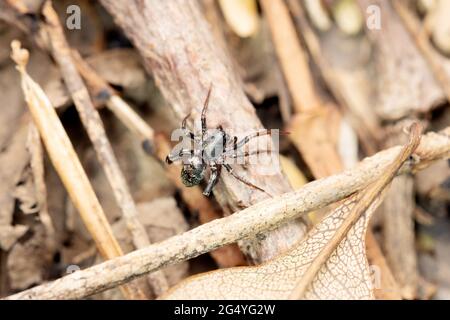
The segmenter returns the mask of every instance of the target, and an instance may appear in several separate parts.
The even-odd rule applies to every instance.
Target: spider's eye
[[[191,187],[200,184],[204,177],[204,170],[201,168],[196,168],[192,166],[188,166],[188,167],[183,168],[181,172],[181,179],[184,185],[188,187]]]

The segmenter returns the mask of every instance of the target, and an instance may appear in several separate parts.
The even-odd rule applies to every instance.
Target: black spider
[[[272,152],[269,150],[258,150],[251,152],[246,151],[244,152],[238,150],[252,139],[262,135],[271,135],[271,129],[265,129],[261,130],[248,135],[239,141],[235,135],[231,140],[229,135],[223,130],[222,126],[218,126],[212,135],[207,130],[206,113],[212,88],[212,85],[208,91],[201,115],[201,135],[196,135],[186,129],[186,122],[190,115],[187,115],[182,122],[182,128],[186,135],[194,144],[194,148],[174,149],[166,158],[166,162],[170,164],[175,161],[183,160],[183,167],[181,173],[181,178],[184,185],[190,187],[201,184],[205,176],[205,171],[209,167],[211,173],[206,187],[203,192],[204,196],[209,196],[213,188],[217,182],[223,167],[235,178],[245,184],[268,194],[265,190],[257,186],[250,182],[245,178],[235,173],[229,163],[225,163],[226,158],[233,158],[246,157],[266,152]]]

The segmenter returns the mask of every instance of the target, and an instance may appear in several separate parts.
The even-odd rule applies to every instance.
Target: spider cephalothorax
[[[184,118],[182,122],[182,129],[194,146],[189,148],[174,149],[166,158],[166,162],[170,164],[175,161],[183,160],[183,167],[181,173],[181,180],[185,186],[190,187],[200,184],[204,180],[206,168],[209,168],[211,173],[206,187],[203,194],[209,196],[213,188],[217,182],[223,167],[234,177],[247,185],[257,189],[266,193],[266,191],[250,182],[245,178],[234,172],[232,166],[224,161],[229,158],[247,157],[254,154],[258,154],[264,152],[270,152],[270,150],[251,152],[239,152],[241,147],[248,143],[251,139],[259,136],[271,134],[271,130],[263,130],[257,131],[249,135],[238,141],[237,137],[230,138],[220,125],[216,130],[207,131],[206,120],[206,113],[211,93],[211,88],[210,86],[203,108],[201,116],[201,127],[202,131],[200,135],[196,135],[186,129],[186,122],[189,115]]]

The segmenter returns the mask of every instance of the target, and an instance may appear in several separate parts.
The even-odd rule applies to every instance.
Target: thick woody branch
[[[283,224],[301,216],[310,211],[316,210],[334,202],[338,201],[367,186],[381,176],[399,153],[401,147],[394,147],[380,152],[371,157],[367,158],[356,167],[348,171],[309,183],[299,190],[271,199],[259,203],[225,218],[215,220],[184,233],[173,237],[162,242],[72,274],[53,282],[36,287],[8,297],[10,299],[71,299],[82,298],[126,282],[146,273],[151,272],[169,264],[177,263],[197,256],[224,245],[246,238],[258,236]],[[422,137],[420,144],[414,155],[399,172],[404,173],[419,170],[424,168],[436,160],[450,157],[450,127],[438,133],[430,132]]]

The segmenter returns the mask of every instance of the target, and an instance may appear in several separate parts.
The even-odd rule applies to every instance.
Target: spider
[[[261,191],[269,195],[263,188],[257,186],[235,172],[229,163],[224,162],[228,158],[250,157],[248,156],[272,151],[268,150],[258,150],[251,152],[247,151],[243,152],[239,150],[252,139],[261,136],[271,134],[271,129],[266,129],[260,130],[246,136],[239,141],[235,135],[231,141],[230,136],[223,130],[222,126],[218,126],[214,133],[207,132],[207,125],[206,114],[209,103],[212,87],[210,85],[203,107],[201,115],[201,134],[197,135],[186,129],[186,123],[190,113],[183,119],[181,127],[187,138],[194,142],[194,148],[183,148],[178,150],[174,149],[167,155],[166,160],[167,164],[172,164],[173,162],[183,160],[183,167],[181,171],[181,180],[185,186],[190,187],[198,185],[204,180],[206,171],[209,166],[210,172],[210,176],[207,184],[203,192],[204,196],[209,196],[220,176],[222,167],[226,169],[228,173],[241,182],[251,187]]]

